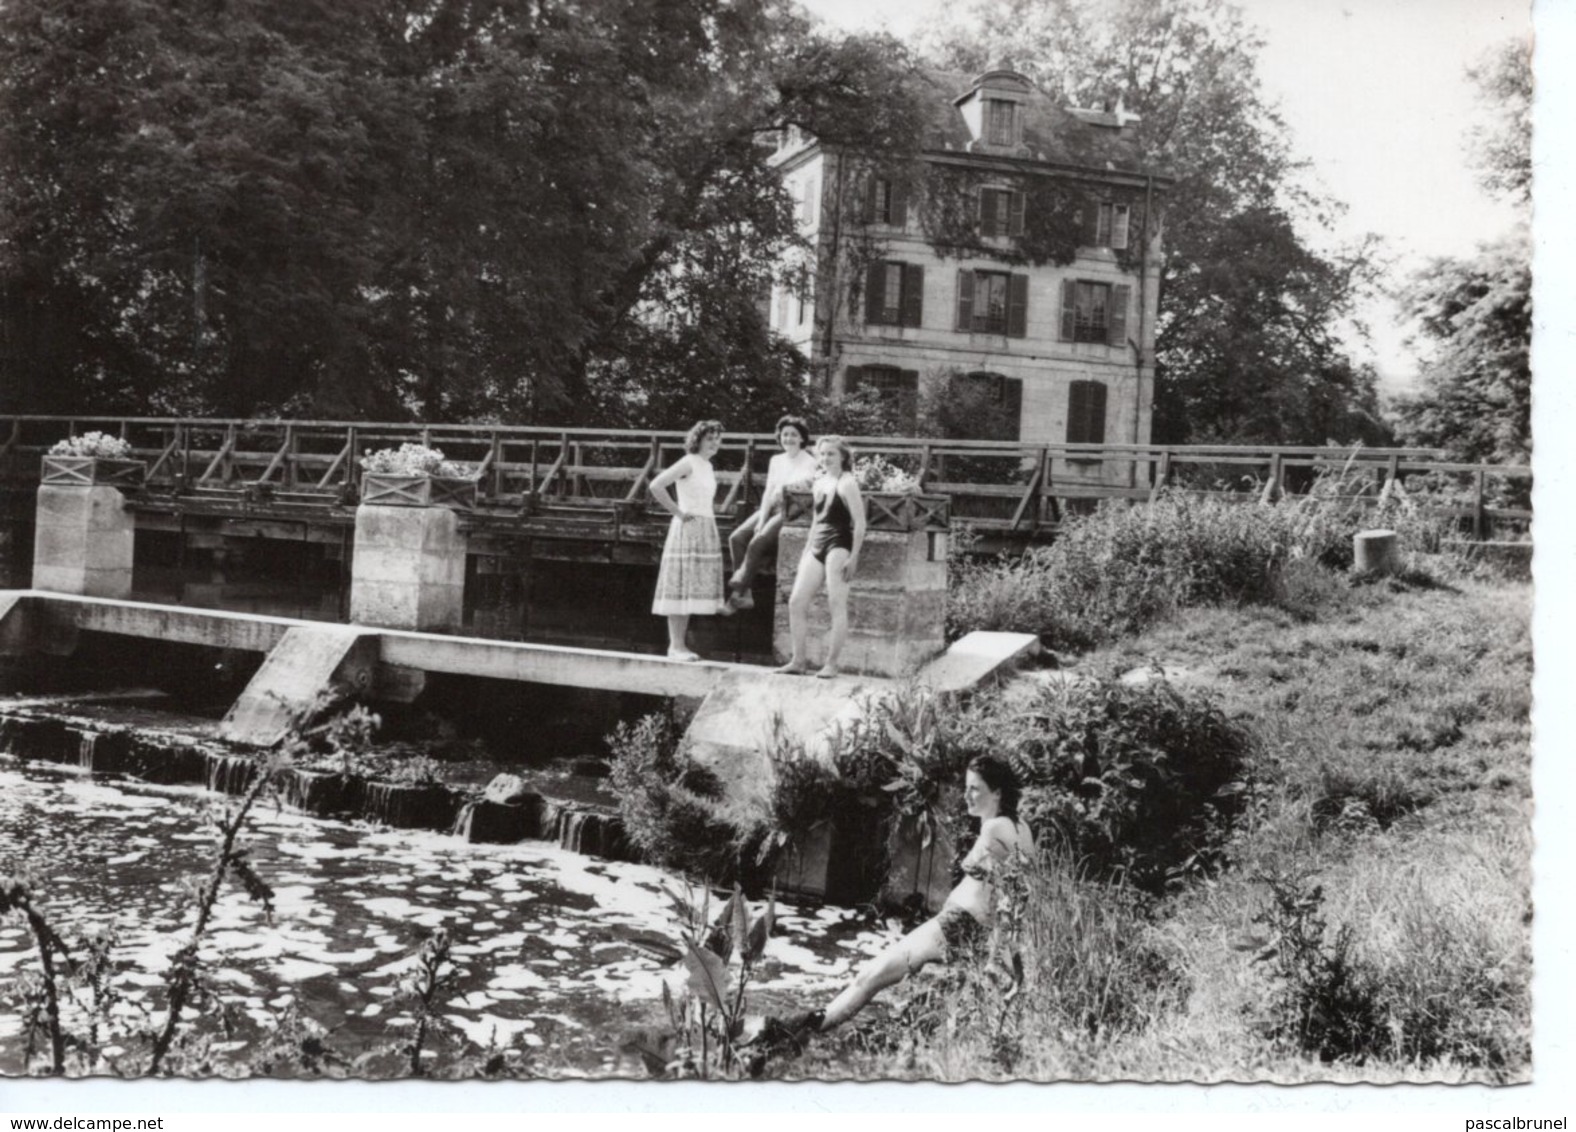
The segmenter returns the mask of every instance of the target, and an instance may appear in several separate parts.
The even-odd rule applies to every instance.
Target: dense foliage
[[[790,121],[829,140],[879,152],[912,138],[902,49],[886,40],[825,40],[777,0],[598,0],[569,7],[510,0],[243,1],[200,10],[171,0],[19,0],[0,10],[0,332],[6,408],[124,410],[521,420],[591,419],[600,411],[619,424],[667,424],[729,408],[755,426],[782,409],[763,393],[798,372],[794,356],[767,337],[754,304],[780,253],[799,239],[790,206],[761,142]],[[624,387],[636,382],[646,400],[625,404]]]

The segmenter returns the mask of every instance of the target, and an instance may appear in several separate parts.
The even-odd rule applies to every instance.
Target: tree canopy
[[[179,0],[10,0],[0,8],[0,358],[7,378],[0,405],[38,410],[116,410],[578,420],[614,402],[587,383],[636,372],[651,386],[649,404],[666,425],[688,411],[675,364],[695,356],[730,373],[752,358],[771,374],[793,367],[752,312],[773,263],[798,236],[781,186],[766,166],[765,133],[792,121],[827,138],[875,148],[913,144],[903,99],[890,96],[907,79],[902,53],[886,40],[822,38],[781,0],[240,0],[205,6]],[[641,317],[655,303],[667,317]]]
[[[1479,248],[1473,257],[1435,259],[1414,275],[1402,291],[1402,302],[1419,327],[1413,341],[1425,350],[1418,391],[1398,401],[1401,433],[1411,442],[1446,448],[1463,460],[1527,463],[1531,457],[1532,247],[1524,213],[1532,197],[1531,122],[1532,73],[1529,45],[1518,38],[1492,48],[1467,75],[1477,86],[1484,114],[1468,133],[1468,143],[1484,189],[1511,201],[1524,214],[1511,231]]]

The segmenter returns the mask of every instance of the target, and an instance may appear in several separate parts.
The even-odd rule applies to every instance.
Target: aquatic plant
[[[22,915],[35,942],[40,970],[36,973],[26,973],[19,979],[15,995],[23,1004],[24,1028],[28,1036],[26,1058],[30,1062],[35,1050],[34,1040],[41,1033],[48,1038],[50,1049],[50,1073],[57,1075],[64,1073],[67,1036],[62,1027],[60,1016],[60,991],[55,960],[57,954],[70,968],[73,964],[71,953],[62,938],[35,904],[33,885],[25,875],[0,877],[0,917],[13,911]]]
[[[761,1075],[768,1049],[743,1042],[748,1001],[747,992],[776,920],[775,892],[764,911],[753,917],[741,890],[737,886],[714,918],[710,914],[710,890],[702,889],[698,899],[693,889],[684,896],[668,891],[683,947],[681,962],[687,978],[679,995],[664,981],[662,989],[663,1004],[670,1028],[667,1032],[636,1031],[626,1036],[625,1047],[637,1052],[653,1077],[713,1079]]]

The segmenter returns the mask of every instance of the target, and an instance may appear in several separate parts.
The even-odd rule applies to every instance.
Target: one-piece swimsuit
[[[816,498],[814,504],[814,527],[811,553],[816,560],[824,564],[830,551],[835,548],[841,548],[851,553],[853,548],[853,517],[839,490],[840,480],[829,492]]]

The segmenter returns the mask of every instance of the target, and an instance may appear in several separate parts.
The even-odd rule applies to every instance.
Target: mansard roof
[[[917,85],[926,100],[929,120],[924,146],[930,152],[976,153],[1129,174],[1165,176],[1165,172],[1144,161],[1136,127],[1139,118],[1122,110],[1088,110],[1065,107],[1021,74],[1000,68],[979,75],[929,68],[920,77]],[[976,94],[1011,97],[1022,109],[1021,145],[1010,151],[977,143],[962,108]]]

